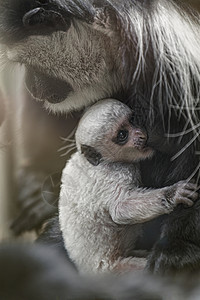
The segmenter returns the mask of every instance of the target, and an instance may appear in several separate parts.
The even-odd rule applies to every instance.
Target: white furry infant
[[[146,147],[147,135],[144,130],[133,125],[133,112],[126,105],[116,100],[108,99],[99,102],[90,108],[81,119],[76,132],[77,151],[67,163],[63,171],[59,207],[59,219],[65,246],[71,259],[82,273],[115,272],[124,272],[129,270],[140,269],[144,267],[145,260],[143,258],[125,257],[121,243],[122,238],[126,233],[127,225],[132,225],[133,237],[137,238],[140,224],[164,214],[168,214],[180,203],[191,206],[198,196],[195,191],[196,185],[182,181],[171,186],[158,189],[149,189],[141,188],[139,161],[150,158],[154,153],[153,149]]]

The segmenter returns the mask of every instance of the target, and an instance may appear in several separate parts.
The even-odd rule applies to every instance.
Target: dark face
[[[42,1],[30,0],[2,0],[0,3],[0,40],[4,45],[3,47],[4,57],[15,63],[19,63],[25,66],[26,73],[25,77],[26,85],[31,94],[37,99],[45,102],[45,107],[53,111],[67,112],[76,109],[82,108],[98,100],[111,95],[118,85],[113,77],[114,67],[114,61],[111,44],[111,39],[103,32],[98,28],[102,27],[95,20],[96,12],[90,1],[74,1],[68,0],[58,1],[40,0]]]

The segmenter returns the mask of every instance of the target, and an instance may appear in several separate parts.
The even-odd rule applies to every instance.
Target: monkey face
[[[148,140],[147,134],[145,130],[138,127],[133,126],[127,119],[121,123],[114,131],[111,136],[112,136],[110,140],[108,137],[105,137],[107,143],[103,143],[104,145],[103,149],[101,149],[101,153],[103,157],[107,157],[109,159],[113,161],[126,162],[136,162],[145,159],[150,158],[154,153],[153,149],[147,146],[147,138]],[[108,136],[110,137],[110,132]]]
[[[10,61],[24,65],[26,72],[25,77],[26,85],[30,93],[38,100],[44,101],[45,107],[53,111],[64,111],[65,112],[81,108],[108,96],[111,95],[118,85],[113,77],[114,60],[112,50],[110,38],[99,29],[95,17],[97,13],[90,1],[68,1],[51,1],[45,0],[37,1],[33,0],[29,1],[23,0],[4,0],[0,2],[0,36],[1,42],[5,45],[3,51],[5,55]]]
[[[3,45],[3,56],[7,60],[24,65],[26,70],[26,85],[31,94],[37,99],[43,101],[46,108],[56,112],[65,112],[86,107],[99,100],[110,97],[114,97],[124,101],[128,100],[129,106],[133,108],[135,103],[135,95],[142,99],[150,99],[149,107],[150,115],[154,117],[154,111],[157,107],[162,118],[166,111],[170,116],[169,107],[190,120],[192,127],[199,119],[198,112],[199,94],[199,22],[192,21],[178,11],[178,6],[173,4],[174,1],[162,0],[142,1],[120,0],[0,0],[0,41]]]
[[[133,125],[133,119],[135,120],[131,109],[126,105],[115,99],[104,99],[89,108],[80,120],[76,133],[76,142],[78,151],[86,157],[88,161],[94,165],[97,165],[101,162],[133,162],[148,158],[153,154],[153,150],[147,146],[147,135],[146,130],[138,126]]]

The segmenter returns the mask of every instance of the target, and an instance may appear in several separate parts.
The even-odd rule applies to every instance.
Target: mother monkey
[[[198,147],[199,139],[200,56],[200,47],[199,42],[200,26],[198,18],[176,5],[176,1],[166,0],[93,0],[29,0],[0,0],[0,38],[3,45],[2,55],[7,60],[24,65],[26,70],[25,80],[28,89],[35,98],[44,102],[45,107],[54,112],[69,112],[73,110],[78,110],[101,99],[109,97],[116,98],[128,104],[135,112],[135,123],[148,129],[149,145],[157,150],[153,159],[143,163],[141,167],[144,186],[158,188],[189,178],[198,177],[199,171]],[[161,228],[161,234],[150,255],[147,268],[151,271],[165,273],[173,271],[189,270],[200,267],[199,201],[191,208],[184,208],[181,204],[164,222],[159,220],[156,228]],[[143,238],[138,243],[138,249],[151,247],[145,243],[145,233],[152,228],[152,223],[145,223]],[[127,249],[127,256],[131,255],[131,229],[130,234],[125,238],[124,245]]]

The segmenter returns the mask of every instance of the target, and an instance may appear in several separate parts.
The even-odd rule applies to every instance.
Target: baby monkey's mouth
[[[152,155],[154,151],[153,150],[148,144],[148,138],[147,133],[146,135],[143,131],[143,134],[133,140],[134,145],[135,149],[136,149],[142,154],[148,157]]]
[[[150,151],[150,152],[154,150],[146,144],[144,145],[139,144],[135,144],[135,148],[141,152],[144,153],[146,153]]]

